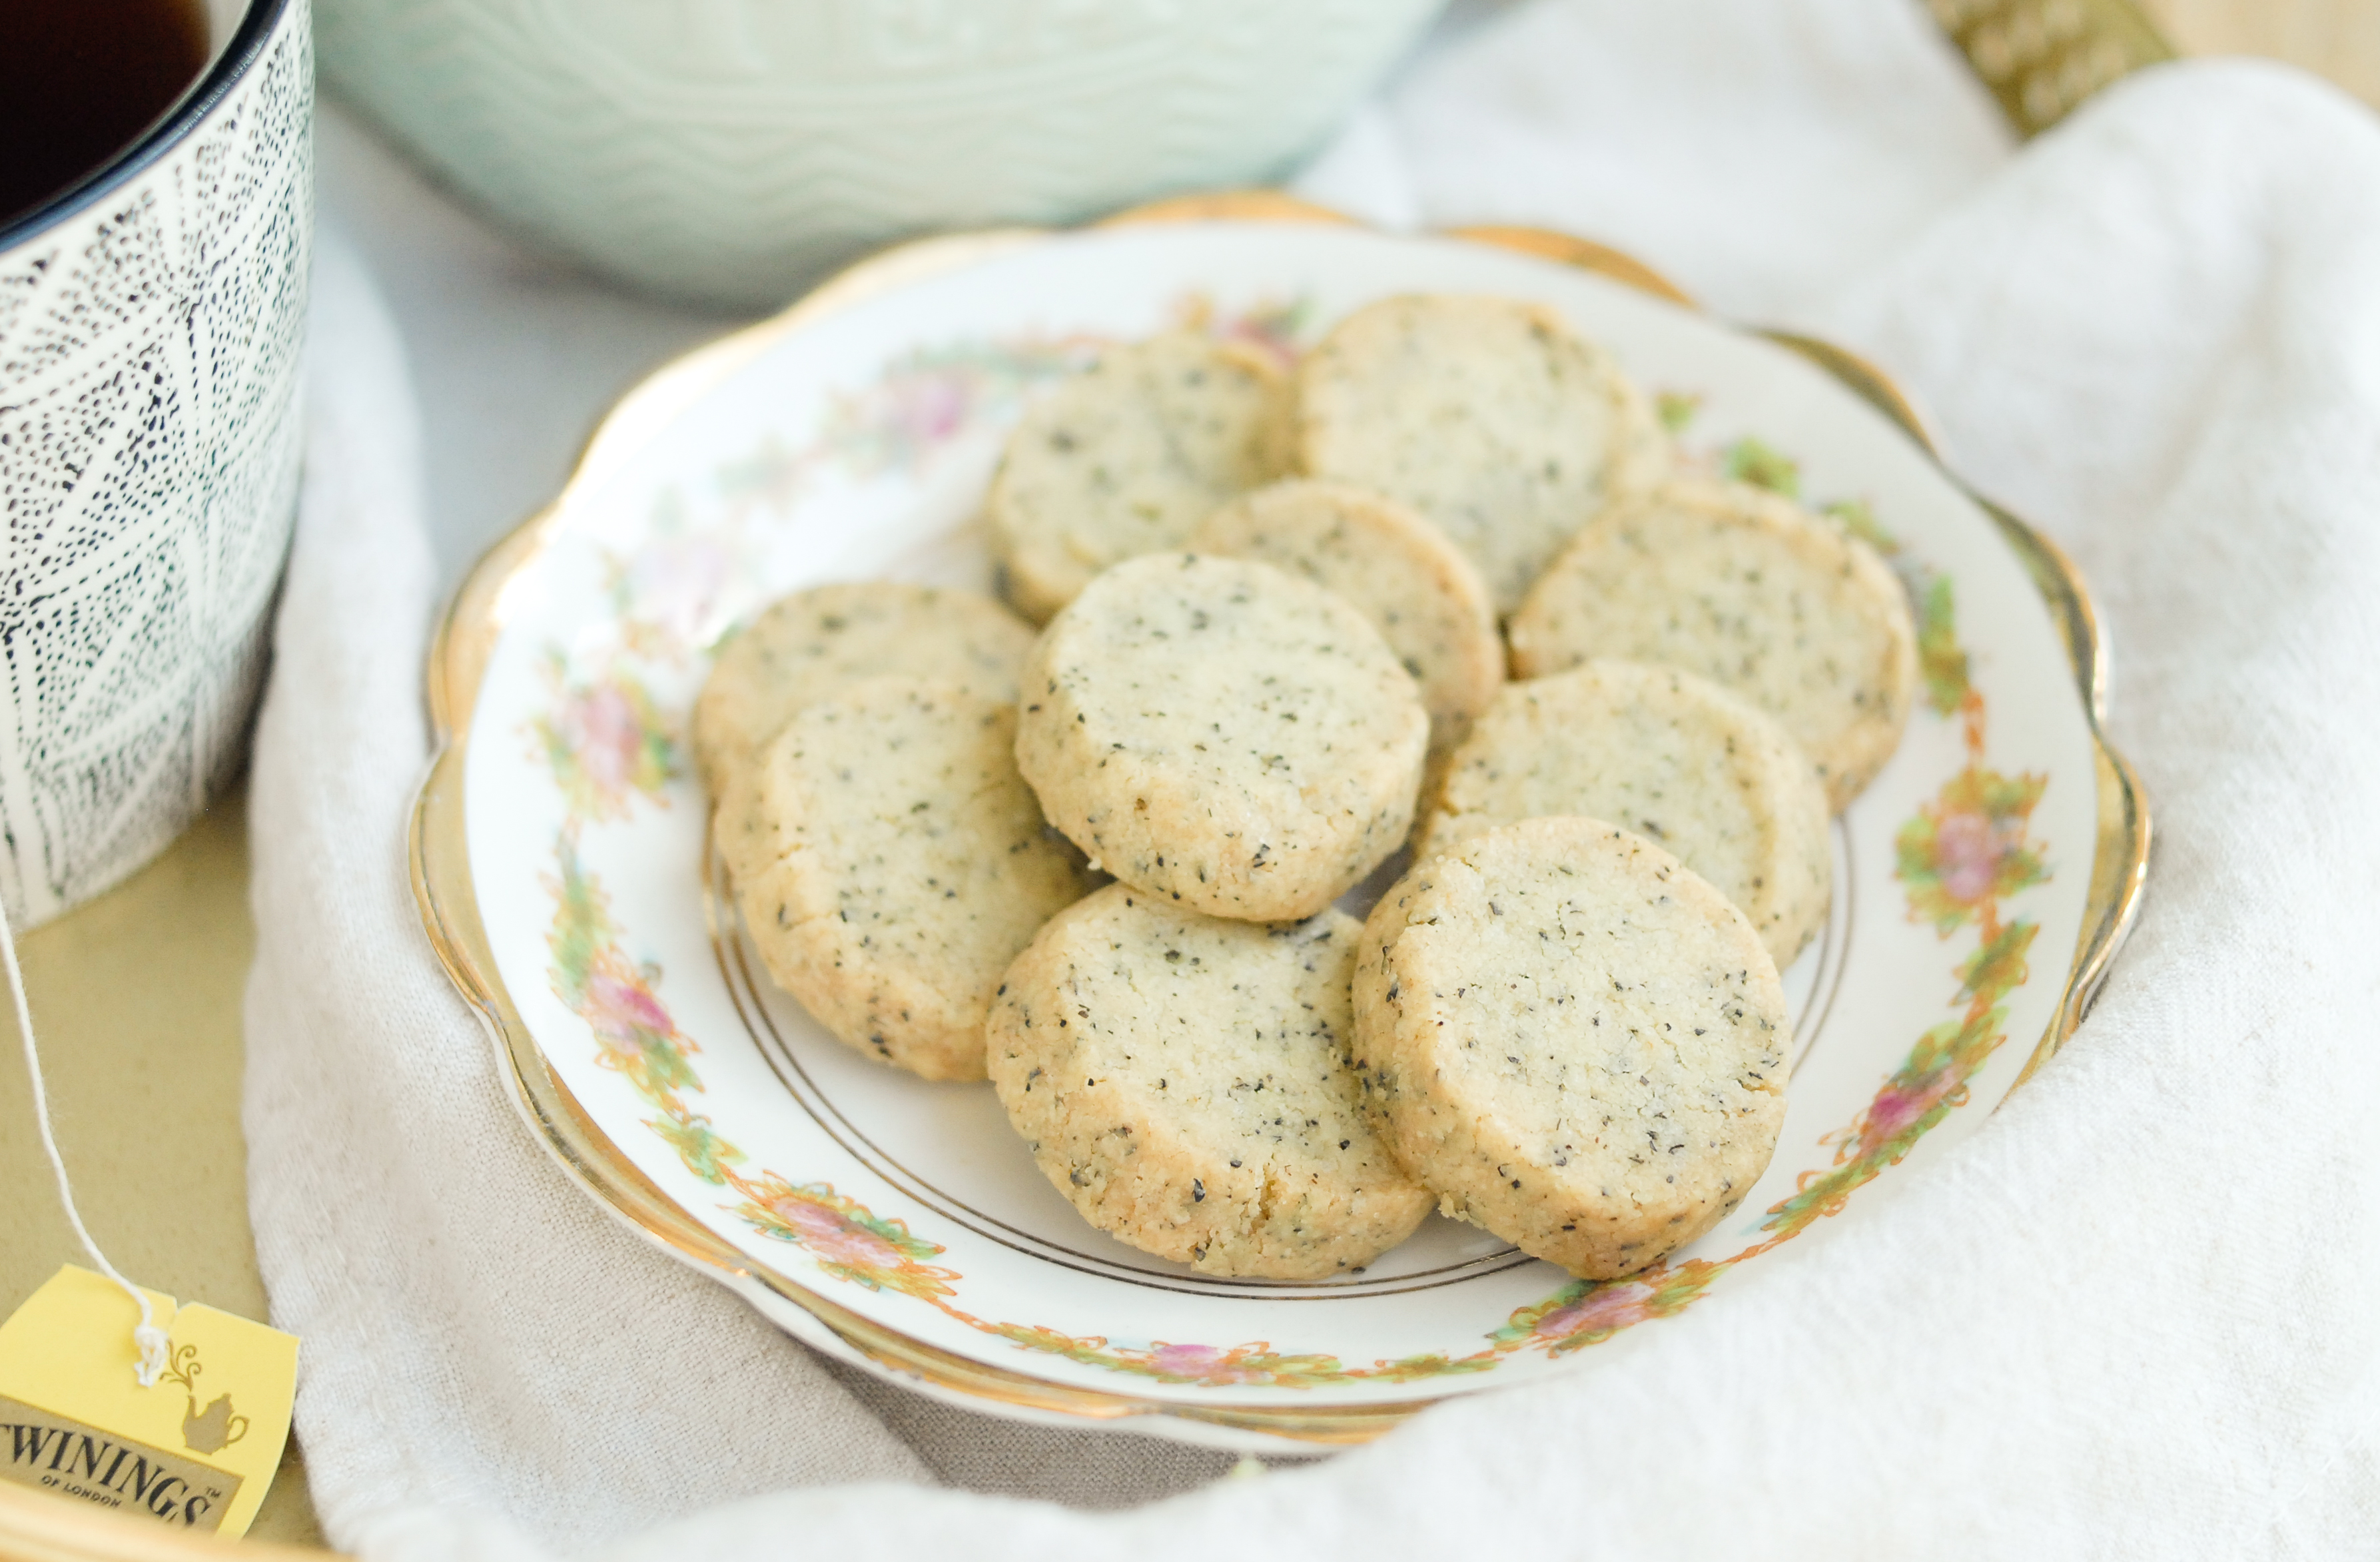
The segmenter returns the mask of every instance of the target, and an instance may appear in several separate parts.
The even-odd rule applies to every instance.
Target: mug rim
[[[7,250],[97,204],[150,169],[210,115],[264,53],[264,46],[296,0],[257,0],[249,7],[230,41],[206,72],[162,116],[128,146],[107,162],[0,228],[0,251]]]

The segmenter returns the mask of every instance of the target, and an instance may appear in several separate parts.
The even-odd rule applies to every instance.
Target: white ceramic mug
[[[1270,181],[1325,136],[1443,6],[1441,0],[319,0],[324,79],[492,216],[622,280],[678,297],[752,310],[782,305],[825,269],[893,239],[935,229],[1070,222],[1167,193]]]
[[[299,362],[312,227],[312,63],[308,0],[215,0],[210,11],[212,60],[194,86],[143,137],[80,181],[0,228],[0,897],[16,926],[36,924],[117,882],[169,843],[237,767],[266,653],[269,611],[294,521],[299,459]]]

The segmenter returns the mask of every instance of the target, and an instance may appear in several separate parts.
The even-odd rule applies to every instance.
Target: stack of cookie
[[[772,975],[841,1039],[930,1079],[990,1078],[1039,1166],[1087,1220],[1137,1247],[1217,1275],[1311,1279],[1364,1267],[1439,1207],[1590,1278],[1633,1273],[1706,1231],[1740,1202],[1767,1163],[1782,1117],[1789,1033],[1779,974],[1824,922],[1830,892],[1826,826],[1890,757],[1915,685],[1914,636],[1899,582],[1864,544],[1780,498],[1679,474],[1641,390],[1547,309],[1497,299],[1410,296],[1358,309],[1289,374],[1243,348],[1181,333],[1119,349],[1034,407],[1014,437],[986,504],[1006,593],[1040,636],[990,599],[881,584],[824,587],[781,602],[728,646],[698,708],[698,747],[745,922]],[[1360,923],[1337,905],[1409,843],[1414,866]]]
[[[983,1079],[982,1022],[1002,970],[1044,922],[1094,887],[1080,853],[1044,828],[1039,805],[1018,775],[1014,756],[1018,672],[1034,642],[1031,630],[999,603],[974,594],[868,581],[814,588],[778,601],[725,645],[694,711],[697,762],[714,800],[712,837],[734,882],[745,926],[771,976],[841,1040],[931,1081]]]

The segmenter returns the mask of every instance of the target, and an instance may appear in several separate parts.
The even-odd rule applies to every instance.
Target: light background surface
[[[2275,56],[2323,75],[2371,103],[2380,103],[2380,0],[2145,0],[2148,6],[2187,53],[2208,54],[2250,54]]]

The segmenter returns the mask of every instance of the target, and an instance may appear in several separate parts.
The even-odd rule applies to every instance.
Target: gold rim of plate
[[[1155,1414],[1318,1445],[1368,1442],[1445,1395],[1399,1403],[1297,1410],[1246,1404],[1182,1404],[1119,1391],[1072,1387],[959,1356],[849,1310],[735,1248],[682,1211],[613,1144],[553,1072],[504,987],[473,891],[464,820],[464,783],[470,718],[482,678],[504,627],[507,587],[540,559],[557,526],[561,499],[491,548],[464,580],[434,636],[428,662],[428,698],[440,750],[416,800],[407,840],[410,879],[427,934],[449,976],[491,1032],[508,1068],[516,1106],[568,1171],[633,1229],[727,1278],[755,1284],[813,1315],[849,1347],[881,1366],[944,1390],[1014,1408],[1103,1423]],[[2136,773],[2104,739],[2106,655],[2099,620],[2077,570],[2060,549],[2012,516],[1977,497],[2031,575],[2057,624],[2085,708],[2097,765],[2098,832],[2083,921],[2058,1006],[2017,1083],[2030,1077],[2078,1027],[2136,915],[2144,888],[2152,830]],[[838,273],[783,313],[683,357],[634,388],[601,423],[563,491],[565,495],[668,423],[679,410],[773,345],[848,304],[1046,238],[1057,230],[1015,228],[926,239],[889,248]],[[1440,236],[1508,249],[1587,271],[1689,309],[1695,301],[1652,268],[1600,244],[1548,230],[1500,226],[1453,229]],[[1187,196],[1131,209],[1096,225],[1232,221],[1360,225],[1347,216],[1269,189]],[[1769,332],[1767,339],[1815,364],[1887,415],[1939,464],[1937,445],[1911,403],[1882,371],[1848,351],[1808,337]]]

